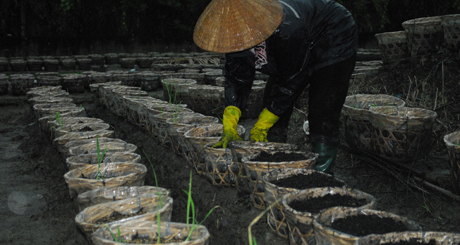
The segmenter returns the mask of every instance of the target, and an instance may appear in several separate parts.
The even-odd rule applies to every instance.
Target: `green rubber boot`
[[[333,145],[329,145],[325,143],[315,143],[313,146],[313,152],[319,154],[316,167],[316,170],[321,171],[322,171],[331,175],[333,175],[333,168],[338,150],[338,146]]]

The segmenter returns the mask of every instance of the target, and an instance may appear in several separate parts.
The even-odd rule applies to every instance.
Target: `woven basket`
[[[358,94],[347,96],[342,109],[343,121],[343,126],[345,134],[345,138],[348,145],[359,151],[372,151],[372,148],[370,144],[371,140],[371,126],[369,120],[370,113],[369,108],[375,106],[392,105],[400,107],[405,105],[404,101],[396,97],[384,94]]]
[[[221,70],[216,70],[214,71],[206,72],[204,76],[204,83],[205,85],[209,85],[216,86],[216,78],[224,76],[223,75],[223,71]]]
[[[265,175],[269,172],[276,169],[285,168],[292,168],[311,169],[315,167],[318,155],[313,153],[307,153],[299,151],[283,151],[281,152],[271,151],[266,153],[273,155],[281,153],[288,155],[301,155],[305,158],[301,160],[287,161],[280,161],[276,162],[270,161],[271,162],[255,160],[260,156],[262,152],[256,154],[251,156],[245,157],[241,160],[246,171],[248,182],[249,188],[251,192],[251,196],[252,202],[255,207],[259,209],[266,209],[266,204],[264,200],[264,194],[265,190],[264,186],[263,177]]]
[[[72,107],[56,107],[54,108],[50,108],[44,109],[39,113],[43,116],[38,119],[39,126],[43,132],[47,132],[51,137],[50,130],[50,129],[48,125],[48,120],[49,122],[50,118],[54,118],[58,112],[60,113],[60,117],[62,117],[66,115],[73,116],[85,117],[86,113],[84,108]]]
[[[92,60],[88,58],[76,58],[76,63],[78,67],[78,70],[90,70],[91,68],[91,66]]]
[[[407,60],[410,56],[408,48],[408,44],[405,31],[397,31],[393,32],[378,33],[375,36],[378,42],[379,50],[384,64],[391,64],[396,63]]]
[[[43,69],[43,60],[39,59],[28,59],[27,62],[27,67],[28,71],[42,71]]]
[[[98,157],[96,152],[91,154],[83,154],[72,156],[66,157],[66,163],[69,171],[82,167],[85,167],[97,164],[98,162]],[[104,155],[102,162],[105,163],[141,163],[141,156],[138,154],[130,152],[109,152]],[[98,140],[110,139],[114,138],[102,138]],[[73,141],[68,143],[72,143]]]
[[[404,217],[388,212],[369,209],[342,207],[335,207],[333,208],[323,210],[314,218],[312,223],[316,242],[318,244],[326,244],[349,245],[355,244],[360,237],[345,233],[331,228],[331,224],[339,219],[341,219],[352,216],[364,215],[366,216],[371,215],[375,215],[381,218],[388,218],[398,222],[402,222],[407,229],[407,231],[420,231],[421,227],[414,222]],[[354,225],[359,227],[359,223]]]
[[[206,176],[209,181],[214,185],[219,186],[227,186],[227,187],[236,185],[236,180],[238,175],[240,171],[239,166],[237,162],[233,160],[233,155],[230,148],[213,148],[214,142],[207,144],[203,146],[203,153],[205,160],[205,164]]]
[[[27,98],[30,99],[36,96],[41,96],[43,92],[44,93],[46,94],[52,92],[65,92],[63,91],[62,90],[62,86],[42,86],[38,87],[35,87],[31,88],[29,92],[26,93]]]
[[[166,105],[168,102],[160,100],[149,96],[124,96],[120,104],[119,111],[122,116],[133,122],[137,122],[145,128],[148,120],[148,113],[147,108],[157,107],[162,105]]]
[[[99,139],[104,137],[111,138],[114,136],[114,131],[110,130],[97,130],[99,131],[82,132],[78,132],[68,133],[60,137],[56,138],[53,140],[53,144],[55,144],[58,151],[62,154],[67,155],[69,151],[69,149],[64,145],[67,143],[71,141],[83,139],[89,139],[98,137]]]
[[[136,64],[136,58],[120,58],[119,60],[122,68],[127,69],[133,69],[135,64]]]
[[[193,113],[193,111],[187,108],[184,108],[188,105],[176,104],[178,105],[170,104],[165,105],[155,106],[146,109],[147,113],[146,123],[147,129],[152,137],[156,138],[160,137],[160,130],[165,136],[166,132],[162,130],[166,130],[166,128],[160,128],[166,124],[166,120],[170,118],[179,117],[184,113]]]
[[[119,55],[116,53],[107,53],[104,55],[105,61],[105,63],[108,64],[118,64],[119,62]]]
[[[109,130],[110,126],[109,124],[105,123],[98,123],[91,122],[87,123],[69,124],[65,124],[61,126],[58,126],[54,132],[54,136],[55,138],[60,137],[70,132],[77,132],[90,131],[105,130]]]
[[[164,79],[161,81],[163,90],[163,98],[165,101],[169,101],[172,103],[180,103],[187,104],[191,102],[188,100],[189,87],[197,84],[197,81],[192,79],[171,78],[169,79]]]
[[[116,187],[103,187],[85,192],[78,195],[77,201],[79,209],[79,213],[88,207],[103,203],[113,202],[130,198],[140,197],[145,198],[155,198],[161,195],[161,197],[166,197],[170,196],[170,191],[164,188],[151,186],[120,186]]]
[[[3,95],[8,94],[8,89],[9,85],[8,78],[5,74],[5,76],[1,75],[0,76],[0,95]],[[29,90],[28,94],[30,92]]]
[[[156,73],[150,72],[145,72],[137,75],[140,77],[140,86],[142,90],[147,91],[153,91],[155,90],[161,85],[159,79],[160,75]]]
[[[443,30],[444,36],[444,40],[448,47],[449,48],[455,52],[458,52],[460,48],[460,14],[454,14],[452,15],[445,15],[441,16],[441,23]]]
[[[109,226],[110,231],[105,228],[101,228],[95,231],[92,236],[93,242],[96,245],[121,245],[126,243],[115,242],[110,232],[117,235],[118,227],[120,227],[120,234],[122,239],[127,241],[128,244],[137,244],[135,243],[130,243],[133,239],[131,238],[138,236],[149,240],[149,244],[157,244],[156,241],[158,237],[158,223],[154,221],[132,221],[120,226],[114,225]],[[187,229],[187,224],[171,222],[160,222],[160,238],[166,240],[158,244],[179,245],[208,245],[209,243],[210,234],[206,227],[202,225],[198,225],[194,228],[188,241],[184,241],[190,233],[190,225]]]
[[[181,151],[180,152],[182,157],[184,157],[184,159],[187,159],[190,154],[191,154],[188,149],[189,145],[188,141],[185,137],[185,133],[192,129],[197,127],[198,126],[205,126],[203,125],[188,125],[181,127],[176,130],[178,138],[178,142],[180,146]],[[192,167],[191,162],[189,161],[187,161]]]
[[[22,59],[12,59],[10,62],[10,63],[12,70],[12,71],[19,72],[26,71],[27,63],[27,61]]]
[[[54,58],[47,58],[43,60],[44,64],[43,65],[45,69],[45,71],[58,71],[59,69],[59,60]]]
[[[36,104],[51,103],[73,103],[73,98],[63,97],[45,96],[47,95],[43,96],[37,96],[30,99],[29,98],[29,102],[33,105],[32,106]]]
[[[105,61],[105,57],[103,55],[97,54],[89,54],[88,56],[91,60],[93,65],[103,65]]]
[[[69,74],[71,75],[66,75],[62,77],[62,88],[70,93],[82,93],[86,90],[85,89],[86,76],[81,74]]]
[[[187,87],[189,91],[188,98],[184,100],[187,101],[190,108],[194,111],[209,116],[221,116],[224,111],[224,88],[215,86],[205,85],[198,85],[194,86]]]
[[[51,115],[56,115],[55,113],[51,113],[50,111],[54,111],[58,108],[71,108],[75,109],[77,108],[76,104],[72,103],[43,103],[39,104],[34,104],[32,108],[36,119],[43,117]]]
[[[432,129],[437,114],[433,111],[425,109],[417,108],[386,106],[370,107],[371,116],[370,114],[369,121],[372,126],[371,135],[371,144],[375,152],[382,157],[396,161],[403,161],[425,156],[430,152]]]
[[[7,59],[5,58],[0,58],[0,72],[7,71],[8,71],[9,65],[9,63]]]
[[[98,165],[93,165],[72,170],[71,170],[64,175],[65,180],[68,186],[71,198],[73,198],[80,194],[90,190],[96,189],[102,187],[132,186],[143,186],[147,169],[144,164],[132,163],[101,163],[99,167],[100,173],[105,177],[101,179],[96,179]]]
[[[246,170],[243,166],[242,159],[259,153],[262,151],[268,152],[285,151],[295,151],[299,148],[296,145],[290,144],[270,142],[263,142],[241,141],[229,142],[228,146],[232,151],[233,158],[237,163],[240,170],[237,176],[236,183],[236,187],[239,191],[244,192],[250,193],[252,191],[249,188],[247,175]]]
[[[165,198],[153,197],[148,198],[140,197],[135,198],[130,198],[114,202],[98,204],[85,209],[76,216],[75,221],[77,226],[85,235],[88,242],[90,242],[92,233],[101,228],[105,228],[105,226],[114,225],[120,226],[128,222],[136,220],[137,221],[157,221],[158,215],[160,216],[160,221],[169,222],[171,219],[173,200],[171,197],[163,197]],[[116,221],[100,224],[94,223],[99,219],[108,217],[115,212],[123,214],[135,214],[140,211],[146,212],[146,213],[123,219]]]
[[[74,59],[70,59],[71,58],[67,59],[64,59],[60,62],[61,66],[61,70],[69,71],[70,70],[75,70],[76,68],[76,60]]]
[[[458,131],[445,135],[443,139],[447,148],[449,156],[450,162],[450,171],[451,181],[453,188],[453,192],[457,194],[460,194],[460,131]]]
[[[264,200],[268,206],[274,202],[278,202],[267,212],[267,223],[272,231],[282,237],[288,239],[289,231],[286,221],[286,216],[283,210],[282,201],[282,197],[286,194],[291,194],[306,189],[322,187],[345,187],[345,182],[323,172],[310,169],[286,168],[282,168],[271,171],[263,177],[264,187],[265,191],[264,194]],[[311,183],[307,181],[310,187],[300,189],[296,188],[277,185],[275,183],[280,180],[287,180],[290,178],[299,177],[310,178],[314,175],[322,176],[324,179],[324,183],[328,183],[330,185],[320,185],[321,183]]]
[[[405,232],[397,232],[385,234],[378,235],[374,234],[359,238],[357,241],[356,245],[368,245],[391,244],[460,244],[460,234],[456,233],[442,232],[419,231],[421,232],[410,231]]]
[[[282,198],[283,209],[286,215],[286,220],[289,230],[289,240],[291,245],[304,244],[314,244],[314,234],[312,224],[314,217],[319,213],[300,211],[293,208],[291,206],[293,202],[298,201],[302,202],[310,199],[321,198],[331,195],[347,196],[357,200],[360,199],[366,200],[364,204],[358,207],[353,208],[366,209],[370,209],[376,207],[376,201],[373,196],[355,189],[323,187],[324,188],[314,188],[286,194]],[[339,206],[344,206],[345,204]]]
[[[196,114],[201,115],[201,114],[196,113],[189,109],[185,108],[183,109],[182,109],[178,112],[165,112],[152,116],[157,119],[157,124],[154,124],[154,130],[156,130],[155,136],[157,136],[160,143],[165,146],[170,147],[174,146],[172,144],[171,138],[169,134],[170,130],[170,125],[172,124],[167,123],[168,119],[173,121],[179,118],[196,116]]]
[[[133,144],[128,143],[124,142],[125,143],[111,142],[99,142],[99,146],[100,152],[101,154],[105,149],[107,153],[122,152],[128,152],[133,153],[137,150],[137,146]],[[73,156],[83,154],[92,154],[97,153],[97,144],[96,142],[93,142],[86,144],[69,148],[69,156]]]
[[[186,132],[184,135],[188,145],[187,148],[187,153],[188,153],[186,158],[191,165],[193,165],[198,175],[206,175],[205,157],[203,149],[204,146],[209,143],[217,143],[220,139],[222,135],[223,129],[223,124],[210,124],[212,125],[200,126],[192,129]],[[237,131],[241,138],[244,138],[245,130],[243,126],[239,125],[237,127]]]
[[[51,132],[51,137],[52,139],[56,138],[54,134],[54,131],[59,128],[60,128],[61,124],[64,125],[69,125],[87,123],[105,123],[102,119],[86,117],[70,117],[64,116],[66,117],[60,117],[60,122],[57,122],[56,119],[48,121],[47,124]]]
[[[69,96],[69,93],[63,90],[51,91],[42,91],[38,90],[40,91],[31,91],[27,92],[26,96],[27,96],[29,100],[35,98],[47,99],[51,99],[53,97],[65,97]]]
[[[443,28],[441,24],[441,16],[433,16],[435,17],[430,17],[413,19],[405,21],[402,24],[407,36],[409,50],[412,58],[417,58],[428,54],[439,48],[442,44],[444,40]]]
[[[28,76],[21,75],[17,76],[12,76],[10,77],[11,89],[13,95],[26,95],[29,90],[34,86],[34,80],[35,80],[33,76]]]

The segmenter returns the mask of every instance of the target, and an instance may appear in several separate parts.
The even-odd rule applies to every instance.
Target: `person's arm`
[[[242,110],[246,107],[247,102],[252,86],[254,78],[255,72],[254,62],[255,60],[254,54],[248,50],[239,52],[226,54],[226,62],[224,70],[225,82],[225,107],[234,106]]]

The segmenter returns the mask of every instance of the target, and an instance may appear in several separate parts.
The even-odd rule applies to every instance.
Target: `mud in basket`
[[[147,169],[144,164],[132,163],[101,163],[99,167],[97,164],[72,170],[68,172],[64,175],[65,180],[69,188],[70,197],[73,198],[84,192],[102,187],[132,186],[143,186]],[[102,176],[102,178],[97,179],[97,176]]]
[[[406,104],[404,101],[396,97],[384,94],[357,94],[353,95],[347,96],[342,109],[343,123],[343,127],[345,135],[345,139],[348,145],[355,150],[360,151],[365,151],[372,152],[372,147],[370,146],[371,140],[371,126],[369,120],[370,113],[369,108],[376,106],[385,106],[383,105],[402,107]]]
[[[370,107],[370,113],[369,121],[372,126],[371,133],[371,145],[374,151],[382,157],[396,161],[404,161],[425,156],[430,152],[432,129],[437,113],[430,110],[418,108],[385,106]]]
[[[248,184],[248,178],[246,173],[246,169],[243,167],[242,158],[258,154],[262,151],[270,152],[275,151],[295,151],[299,148],[296,145],[283,143],[267,142],[238,141],[228,143],[228,147],[232,153],[233,159],[237,162],[239,171],[237,177],[235,186],[239,191],[244,192],[250,193],[251,191]]]
[[[359,238],[357,241],[356,245],[374,245],[385,244],[389,245],[396,244],[460,244],[460,234],[456,233],[443,232],[427,231],[421,231],[417,232],[413,231],[409,231],[405,232],[397,232],[385,234],[378,235],[374,234]]]
[[[205,157],[203,149],[204,146],[209,143],[217,143],[220,139],[222,135],[223,129],[223,124],[209,124],[211,125],[200,126],[187,131],[184,135],[187,145],[187,156],[186,158],[190,165],[194,167],[198,175],[206,175]],[[245,134],[245,130],[243,126],[239,125],[237,127],[237,131],[241,138],[244,138]]]
[[[323,210],[316,216],[314,218],[312,223],[316,242],[316,244],[327,244],[352,245],[356,243],[359,238],[372,234],[384,234],[393,232],[414,231],[421,231],[421,227],[419,225],[405,217],[388,212],[376,210],[346,207],[335,207]]]
[[[155,198],[161,195],[161,197],[166,197],[170,196],[170,191],[164,188],[152,186],[120,186],[118,187],[103,187],[85,192],[78,195],[77,200],[79,212],[83,211],[85,208],[99,204],[106,203],[133,198],[139,197],[146,198]]]
[[[405,31],[397,31],[393,32],[378,33],[374,36],[377,38],[379,50],[384,64],[393,64],[403,62],[407,60],[410,56],[408,48],[408,44]]]
[[[69,170],[73,170],[81,167],[85,167],[98,164],[98,157],[96,152],[91,154],[83,154],[72,156],[66,158],[66,164]],[[141,163],[141,156],[138,154],[130,152],[115,152],[111,153],[106,153],[102,159],[102,163]],[[105,139],[110,139],[109,137]],[[105,138],[100,138],[103,139]]]
[[[134,152],[137,150],[137,146],[133,144],[129,143],[107,142],[99,142],[99,150],[101,154],[105,151],[106,153],[121,152]],[[72,156],[83,154],[92,154],[96,153],[97,155],[97,142],[92,142],[87,144],[73,147],[69,148],[69,155]]]
[[[408,20],[403,22],[402,25],[406,33],[408,44],[409,49],[412,59],[427,55],[434,52],[443,44],[444,38],[443,29],[441,23],[441,16],[434,16],[432,17],[420,18]]]
[[[237,161],[233,161],[233,156],[231,150],[228,148],[213,148],[214,142],[207,144],[203,146],[203,152],[205,160],[206,176],[209,181],[214,185],[219,186],[225,186],[229,187],[235,185],[238,174],[240,171]]]
[[[68,124],[67,125],[63,124],[64,125],[59,126],[53,131],[54,133],[54,137],[60,137],[68,133],[73,132],[84,132],[102,130],[109,130],[110,126],[109,124],[105,123],[95,123],[91,122],[89,123]]]
[[[111,232],[118,235],[118,225],[109,225],[110,231],[105,228],[101,228],[95,231],[92,236],[93,242],[96,245],[108,245],[135,244],[142,243],[157,244],[158,232],[158,223],[154,221],[131,221],[120,226],[120,235],[122,240],[126,241],[126,243],[115,242]],[[202,225],[195,226],[193,230],[187,224],[171,222],[160,222],[160,238],[161,242],[158,244],[181,245],[208,245],[209,243],[210,234],[206,227]],[[189,241],[185,241],[189,235],[190,235]]]
[[[254,206],[259,209],[266,209],[266,204],[264,200],[264,194],[265,190],[264,186],[263,177],[272,170],[283,168],[288,168],[311,169],[315,167],[318,155],[313,153],[308,153],[300,151],[276,151],[268,152],[263,151],[251,156],[242,158],[243,167],[245,168],[249,186],[251,199]]]
[[[201,113],[208,116],[219,116],[223,114],[224,110],[224,88],[215,86],[205,85],[197,85],[189,87],[188,99],[188,104],[191,109],[196,112]]]
[[[452,15],[445,15],[441,16],[441,23],[443,30],[444,36],[444,40],[448,47],[450,49],[455,52],[458,52],[460,48],[460,14],[454,14]]]
[[[315,244],[315,238],[312,223],[314,218],[322,210],[333,207],[340,206],[354,207],[361,209],[374,208],[376,204],[375,198],[371,195],[358,190],[338,187],[324,187],[320,188],[315,188],[300,190],[296,192],[285,194],[282,198],[281,202],[286,216],[286,220],[289,230],[289,240],[291,245],[303,244]]]
[[[88,207],[76,215],[75,220],[77,226],[84,234],[88,242],[91,243],[91,234],[100,228],[105,228],[105,226],[113,225],[120,226],[131,221],[151,221],[156,222],[159,214],[160,216],[160,221],[169,222],[171,219],[173,204],[173,199],[170,197],[156,197],[143,198],[145,197],[130,198],[118,201],[107,203],[103,203]]]
[[[276,234],[284,238],[288,239],[289,231],[286,221],[286,216],[283,209],[282,202],[283,195],[294,193],[302,190],[321,187],[345,187],[345,182],[330,175],[323,172],[312,169],[284,168],[281,168],[271,171],[263,177],[264,186],[265,190],[264,195],[264,200],[267,207],[273,203],[276,202],[270,209],[267,214],[267,223],[270,229]]]
[[[443,139],[447,148],[448,153],[450,161],[450,173],[451,181],[453,189],[453,193],[460,194],[460,131],[458,131],[447,135],[445,135]]]

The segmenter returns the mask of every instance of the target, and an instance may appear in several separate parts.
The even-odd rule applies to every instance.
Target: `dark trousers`
[[[306,87],[310,84],[309,93],[309,111],[308,116],[310,131],[310,140],[314,143],[326,143],[338,145],[339,141],[340,114],[346,97],[348,92],[349,82],[355,66],[356,60],[356,54],[346,60],[317,70],[310,76],[307,76],[299,91],[296,96],[299,96]],[[269,131],[267,137],[269,142],[286,142],[289,121],[293,111],[294,104],[292,104],[287,111]],[[267,96],[277,81],[276,78],[270,77],[267,82],[264,95],[264,107],[269,103],[270,98]],[[303,132],[300,128],[299,132]]]

